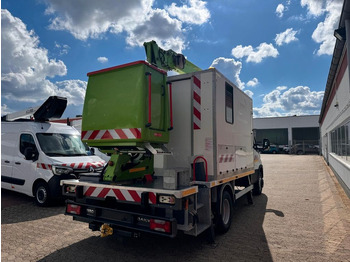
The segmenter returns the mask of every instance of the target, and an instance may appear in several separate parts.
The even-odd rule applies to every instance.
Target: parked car
[[[275,154],[279,153],[279,148],[275,145],[271,145],[266,149],[261,152],[264,153],[268,153]]]
[[[319,145],[305,144],[296,144],[292,146],[291,151],[294,154],[300,155],[305,154],[319,154]]]
[[[290,146],[288,145],[282,145],[284,146],[280,146],[282,152],[288,154],[290,151]]]

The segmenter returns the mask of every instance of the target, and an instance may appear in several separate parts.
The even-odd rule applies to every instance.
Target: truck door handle
[[[7,160],[3,161],[6,163],[10,163],[11,162]]]
[[[15,162],[16,165],[21,165],[21,163],[19,162]]]

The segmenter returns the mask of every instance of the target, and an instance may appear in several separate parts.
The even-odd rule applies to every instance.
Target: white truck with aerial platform
[[[181,231],[186,234],[196,236],[207,230],[213,238],[213,228],[225,233],[230,227],[233,213],[233,204],[240,197],[247,196],[248,202],[252,204],[252,194],[260,195],[263,187],[263,167],[259,154],[254,148],[252,125],[252,100],[216,69],[201,70],[185,59],[181,54],[177,54],[171,50],[165,51],[161,49],[153,41],[145,44],[148,62],[140,61],[88,73],[89,78],[84,105],[82,127],[82,140],[90,146],[97,147],[103,152],[111,154],[111,158],[101,173],[83,173],[78,180],[61,181],[64,195],[68,197],[65,214],[72,216],[74,220],[88,223],[91,230],[101,232],[101,237],[116,233],[136,236],[141,233],[150,233],[174,238]],[[176,70],[183,74],[168,77],[165,70]],[[264,147],[269,147],[269,141],[264,139]]]

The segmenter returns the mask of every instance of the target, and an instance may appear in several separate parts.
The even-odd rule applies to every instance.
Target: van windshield
[[[85,156],[87,155],[85,147],[81,140],[79,135],[64,134],[54,133],[37,133],[37,138],[39,142],[41,148],[44,153],[49,156]]]

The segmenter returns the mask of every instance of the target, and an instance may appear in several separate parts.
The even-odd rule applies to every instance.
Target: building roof
[[[330,67],[329,73],[328,77],[325,91],[321,110],[319,119],[319,123],[322,123],[326,113],[327,106],[332,101],[328,101],[330,97],[337,71],[338,71],[338,67],[340,67],[340,61],[345,45],[345,41],[341,41],[337,39],[336,42]],[[350,1],[348,0],[344,0],[344,2],[340,19],[338,28],[346,27],[345,26],[345,20],[350,19]]]

